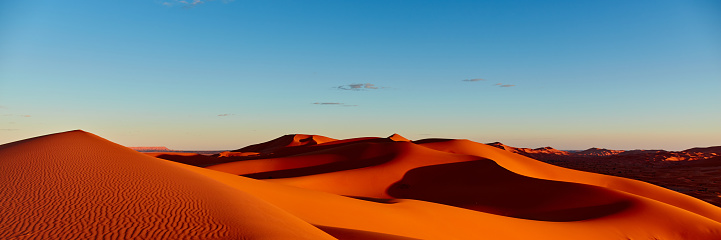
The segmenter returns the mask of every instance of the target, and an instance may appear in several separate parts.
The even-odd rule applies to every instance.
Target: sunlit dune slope
[[[233,239],[333,239],[332,237],[298,218],[239,189],[228,186],[180,167],[176,164],[141,154],[86,132],[73,131],[25,140],[0,146],[0,235],[0,239]]]
[[[406,142],[410,141],[410,140],[398,134],[394,134],[388,137],[388,139],[395,141],[406,141]]]

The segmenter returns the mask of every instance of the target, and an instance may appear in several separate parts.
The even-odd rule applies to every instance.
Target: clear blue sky
[[[698,146],[721,145],[721,2],[712,0],[504,1],[331,1],[265,0],[205,1],[194,4],[173,0],[78,1],[0,0],[0,143],[79,128],[128,146],[165,146],[176,149],[234,149],[290,133],[307,133],[339,138],[389,135],[396,132],[411,139],[436,137],[469,139],[481,142],[500,141],[513,146],[528,147],[550,146],[561,149],[609,148],[616,149],[660,149],[677,150]]]

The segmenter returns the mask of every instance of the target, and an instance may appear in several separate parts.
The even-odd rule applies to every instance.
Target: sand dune
[[[274,179],[269,179],[269,181],[315,190],[333,193],[342,195],[378,198],[392,198],[386,191],[393,184],[401,179],[406,172],[414,168],[432,165],[448,163],[478,160],[483,158],[474,156],[453,154],[436,151],[407,142],[387,142],[383,143],[370,143],[364,146],[360,144],[345,146],[346,149],[365,147],[365,151],[379,153],[366,158],[360,157],[355,161],[344,162],[346,169],[338,168],[343,171],[309,172],[304,175],[290,178]],[[352,168],[347,165],[357,162],[364,163],[370,165],[362,168]]]
[[[721,221],[721,209],[710,204],[689,196],[677,193],[671,190],[643,182],[629,179],[585,172],[558,167],[487,145],[465,140],[450,140],[437,142],[418,144],[422,146],[441,151],[472,155],[492,159],[500,165],[505,168],[522,175],[551,180],[589,184],[618,190],[660,201],[701,215],[717,221]]]
[[[714,239],[720,236],[721,223],[709,219],[669,205],[623,192],[612,190],[620,199],[629,199],[629,206],[623,209],[601,217],[578,221],[541,221],[506,216],[423,201],[403,199],[391,201],[376,201],[362,200],[265,181],[239,177],[206,169],[183,165],[186,168],[252,194],[273,204],[317,226],[359,230],[363,232],[372,232],[421,239],[603,239],[691,239]]]
[[[88,239],[92,238],[123,239],[139,238],[148,239],[179,239],[183,238],[226,239],[334,239],[325,233],[280,209],[238,189],[233,189],[178,167],[166,161],[144,155],[85,132],[75,131],[41,137],[3,145],[0,149],[0,186],[0,207],[0,239]]]
[[[286,137],[281,141],[248,149],[262,153],[264,157],[203,168],[156,158],[128,149],[86,132],[72,131],[0,145],[0,213],[0,238],[61,239],[105,238],[182,239],[488,239],[721,239],[721,222],[715,218],[721,209],[678,193],[662,191],[650,184],[556,167],[485,145],[488,149],[469,141],[404,141],[402,137],[338,140],[312,135]],[[277,151],[286,151],[286,155],[275,157]],[[260,178],[253,179],[238,174]]]
[[[317,135],[295,134],[291,134],[280,137],[270,141],[258,144],[252,145],[236,150],[236,152],[247,152],[268,153],[276,151],[281,148],[291,147],[296,146],[310,146],[329,142],[336,141],[336,139],[326,137]]]

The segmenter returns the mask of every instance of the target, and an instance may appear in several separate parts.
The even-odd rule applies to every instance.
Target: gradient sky
[[[247,0],[225,1],[128,0],[110,1],[0,0],[0,144],[46,134],[81,128],[126,146],[166,146],[173,149],[235,149],[290,133],[316,134],[339,138],[400,134],[408,138],[462,138],[482,142],[499,141],[517,147],[551,146],[560,149],[584,149],[588,148],[681,150],[686,148],[721,145],[721,2],[713,0],[503,1],[423,1],[417,0],[349,1]]]

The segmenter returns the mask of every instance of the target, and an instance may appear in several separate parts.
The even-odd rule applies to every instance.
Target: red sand
[[[45,239],[86,239],[90,238],[127,239],[135,238],[152,239],[202,238],[209,239],[334,239],[325,233],[292,215],[245,192],[220,184],[213,180],[186,170],[172,163],[145,155],[82,131],[73,131],[25,140],[0,146],[0,187],[0,228],[0,239],[20,238]]]
[[[71,131],[0,145],[0,220],[0,238],[71,239],[83,238],[208,239],[527,239],[721,239],[721,209],[699,200],[643,182],[556,167],[493,147],[464,140],[417,143],[369,138],[332,144],[343,140],[312,144],[303,148],[287,143],[256,149],[267,154],[286,148],[303,149],[307,152],[275,158],[250,160],[251,164],[231,163],[211,167],[220,170],[247,172],[260,176],[293,176],[280,179],[259,180],[150,157],[82,131]],[[322,142],[319,136],[304,141]]]

